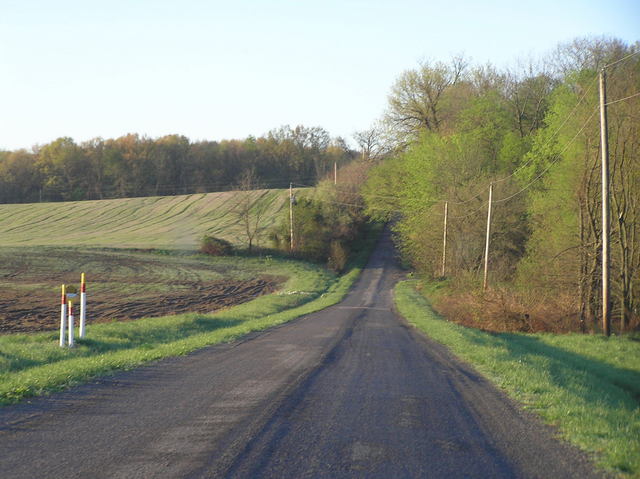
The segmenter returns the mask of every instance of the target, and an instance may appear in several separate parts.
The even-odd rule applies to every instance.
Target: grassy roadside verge
[[[57,347],[57,332],[0,336],[0,404],[16,403],[24,398],[62,389],[120,369],[129,369],[149,361],[171,356],[182,355],[212,344],[232,341],[251,332],[265,329],[325,308],[342,300],[358,277],[378,237],[379,227],[374,225],[370,230],[345,274],[338,278],[323,268],[298,261],[269,259],[253,260],[264,264],[265,273],[290,277],[281,291],[214,314],[187,314],[95,325],[91,327],[88,338],[77,341],[77,347],[71,350]]]
[[[627,338],[577,335],[489,333],[460,326],[442,319],[431,308],[427,299],[416,290],[417,281],[405,281],[397,285],[395,295],[398,310],[410,323],[433,339],[445,345],[460,358],[470,363],[512,397],[536,412],[547,422],[556,426],[564,438],[593,455],[598,465],[626,477],[640,477],[640,343]]]

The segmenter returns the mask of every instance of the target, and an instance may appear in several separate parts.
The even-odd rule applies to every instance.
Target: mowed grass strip
[[[171,356],[181,355],[212,344],[232,341],[250,332],[262,330],[319,310],[340,302],[359,275],[376,241],[380,228],[373,226],[360,246],[354,249],[359,252],[353,259],[347,272],[339,277],[322,267],[298,261],[272,258],[245,260],[265,274],[288,277],[289,279],[278,293],[262,296],[250,302],[213,314],[187,314],[94,325],[89,328],[87,338],[77,341],[77,346],[72,349],[58,347],[58,332],[0,335],[0,404],[15,403],[24,398],[62,389],[120,369],[129,369],[149,361]]]
[[[265,233],[259,239],[261,244],[265,245],[267,232],[279,219],[279,214],[288,200],[288,190],[257,190],[249,192],[225,192],[162,197],[152,197],[72,202],[0,205],[0,232],[3,246],[74,246],[142,248],[192,249],[197,247],[200,239],[206,234],[217,236],[241,246],[246,240],[241,222],[235,211],[245,195],[249,195],[256,208],[263,208],[266,212],[260,225]]]
[[[417,281],[405,281],[397,285],[395,295],[398,310],[410,323],[431,338],[445,345],[459,357],[470,363],[514,398],[536,412],[547,422],[557,427],[563,437],[593,455],[598,465],[626,477],[640,477],[640,343],[629,338],[574,335],[488,333],[454,324],[439,317],[431,308],[427,299],[416,290]],[[436,287],[431,285],[426,294],[433,293]]]
[[[260,297],[250,302],[213,314],[186,314],[142,319],[134,321],[104,323],[89,326],[87,338],[76,341],[76,348],[60,348],[57,344],[58,332],[0,335],[0,403],[9,403],[53,389],[59,389],[117,369],[129,368],[150,360],[186,353],[207,345],[235,339],[249,332],[275,325],[329,303],[336,298],[336,291],[341,291],[346,279],[338,280],[330,273],[322,268],[293,261],[273,260],[263,265],[265,271],[291,277],[279,293]]]

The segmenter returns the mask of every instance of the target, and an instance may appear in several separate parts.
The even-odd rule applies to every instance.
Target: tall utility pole
[[[289,194],[289,206],[290,228],[290,252],[293,252],[294,248],[294,244],[293,221],[293,202],[292,183],[290,183]]]
[[[445,201],[444,208],[444,216],[443,239],[443,246],[442,261],[441,276],[444,277],[445,275],[446,258],[447,236],[447,230],[448,208],[448,202]]]
[[[334,185],[337,185],[337,162],[334,162]]]
[[[483,290],[486,291],[488,286],[488,267],[489,251],[490,235],[491,225],[492,207],[492,203],[493,183],[490,183],[489,191],[488,212],[487,220],[486,239],[485,249],[484,266],[484,271]]]
[[[609,254],[610,226],[609,199],[609,169],[608,146],[607,116],[606,101],[606,73],[604,68],[600,71],[599,80],[601,145],[602,158],[601,162],[602,182],[602,324],[603,332],[606,336],[610,336],[610,312],[609,305],[610,301],[609,288],[609,265],[610,261]]]

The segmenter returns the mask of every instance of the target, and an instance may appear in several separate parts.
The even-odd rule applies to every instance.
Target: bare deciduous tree
[[[405,133],[412,134],[423,129],[438,132],[448,117],[448,113],[443,107],[443,100],[446,92],[459,83],[462,79],[468,63],[463,56],[453,58],[449,64],[439,62],[431,63],[426,61],[421,63],[418,69],[405,71],[396,82],[389,97],[389,110],[387,115],[390,122]]]
[[[269,191],[260,189],[259,181],[257,176],[255,170],[251,169],[243,172],[240,177],[237,185],[238,195],[238,200],[236,205],[234,211],[239,223],[242,225],[244,234],[246,238],[249,252],[251,252],[255,241],[259,247],[259,241],[260,235],[265,229],[264,221],[267,215],[268,205],[264,197]]]
[[[381,159],[388,153],[391,148],[385,138],[383,126],[379,123],[377,123],[365,130],[354,132],[353,137],[362,152],[362,159],[366,161],[375,161]]]

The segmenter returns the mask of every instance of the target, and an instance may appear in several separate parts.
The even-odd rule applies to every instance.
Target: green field
[[[239,246],[244,246],[246,242],[242,223],[235,212],[243,195],[248,195],[256,208],[265,208],[264,220],[260,226],[264,229],[258,244],[265,246],[268,230],[278,219],[278,214],[287,203],[288,190],[256,190],[249,192],[225,192],[163,197],[152,197],[74,202],[21,204],[0,205],[0,245],[5,246],[74,246],[173,249],[195,249],[201,237],[206,234],[223,238]]]

